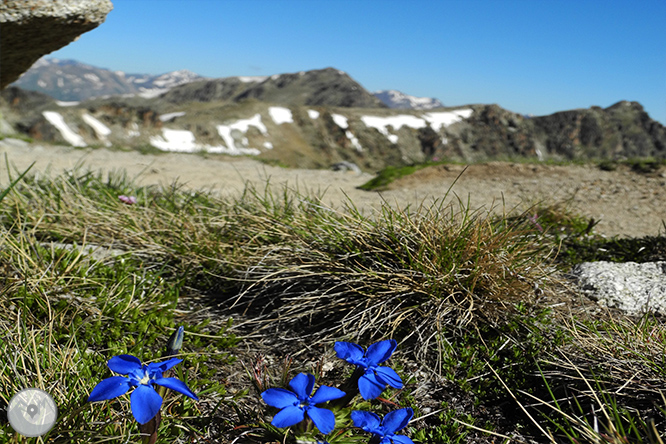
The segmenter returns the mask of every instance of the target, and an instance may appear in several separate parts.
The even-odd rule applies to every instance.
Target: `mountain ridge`
[[[250,99],[286,105],[330,106],[370,108],[386,108],[385,104],[368,92],[345,72],[329,67],[329,68],[274,75],[258,81],[246,81],[242,78],[232,77],[199,81],[178,86],[165,93],[160,99],[176,104],[195,101],[200,102],[226,101],[237,102]]]
[[[275,83],[279,78],[282,83],[287,79],[295,80],[295,76],[311,76],[315,73],[340,74],[338,88],[351,92],[357,89],[365,92],[364,88],[342,71],[332,68],[317,69],[292,73],[285,73],[268,76],[234,76],[213,79],[204,77],[185,69],[157,75],[130,73],[95,66],[69,59],[41,58],[11,86],[43,93],[65,102],[80,101],[113,95],[137,95],[148,98],[155,97],[168,92],[175,87],[197,82],[212,82],[208,84],[200,84],[200,91],[190,92],[186,89],[171,95],[173,101],[193,99],[205,101],[220,100],[229,100],[233,92],[239,96],[237,100],[252,98],[266,101],[272,99],[257,85]],[[366,95],[361,99],[339,99],[340,106],[381,107],[408,109],[431,109],[444,106],[436,99],[414,97],[395,90],[385,90]],[[334,76],[329,75],[327,79],[322,79],[322,83],[330,87],[334,87]],[[315,105],[325,104],[322,98],[313,97],[308,104]],[[215,89],[219,96],[204,99]],[[304,79],[311,83],[313,79]],[[345,76],[350,78],[343,80]]]
[[[264,77],[232,77],[220,79],[202,79],[189,72],[152,77],[150,86],[167,90],[160,94],[124,94],[67,102],[12,86],[0,92],[0,127],[4,133],[15,132],[37,140],[81,146],[117,146],[126,149],[199,152],[235,155],[249,155],[288,166],[324,169],[339,162],[350,162],[365,170],[447,159],[468,162],[516,158],[532,158],[540,160],[617,159],[632,157],[666,158],[666,127],[651,119],[638,102],[621,101],[606,108],[595,107],[563,111],[545,116],[524,116],[491,103],[417,110],[390,108],[344,72],[333,67]],[[145,85],[149,80],[138,77],[131,80]],[[68,62],[63,62],[57,67],[64,73]],[[115,77],[132,76],[115,72]]]
[[[176,86],[193,81],[206,79],[204,77],[185,69],[157,75],[128,73],[98,67],[69,59],[42,58],[38,61],[16,81],[10,85],[46,94],[51,96],[60,101],[81,101],[96,97],[115,95],[138,95],[148,98],[157,96]]]

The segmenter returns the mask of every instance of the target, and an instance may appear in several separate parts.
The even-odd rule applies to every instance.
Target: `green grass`
[[[412,174],[417,171],[426,167],[439,165],[449,163],[451,163],[447,161],[431,161],[412,165],[402,166],[388,166],[378,172],[376,177],[361,185],[357,188],[368,191],[380,191],[385,189],[389,184],[398,179]]]
[[[187,330],[178,375],[202,398],[199,403],[175,394],[168,397],[158,442],[293,442],[293,434],[266,425],[271,413],[258,399],[262,387],[282,386],[299,371],[310,371],[339,384],[347,371],[330,351],[334,340],[352,340],[364,345],[390,336],[399,342],[399,353],[391,362],[406,382],[404,389],[387,392],[385,401],[371,404],[386,413],[388,405],[412,406],[418,415],[407,431],[418,443],[489,442],[512,434],[518,441],[603,442],[603,435],[625,436],[632,442],[650,441],[652,417],[658,430],[665,430],[659,390],[666,381],[663,362],[664,335],[661,320],[581,316],[577,318],[552,310],[552,299],[563,291],[556,272],[566,265],[602,257],[592,220],[569,212],[561,203],[541,204],[524,213],[473,210],[463,201],[400,209],[387,206],[373,216],[363,215],[350,201],[343,211],[324,207],[320,196],[269,186],[261,190],[248,186],[243,196],[230,200],[179,186],[138,186],[121,172],[106,177],[80,168],[53,178],[18,173],[0,196],[0,404],[5,407],[14,393],[24,387],[40,387],[53,394],[59,409],[59,421],[44,442],[126,442],[140,439],[125,398],[92,405],[85,400],[96,383],[112,374],[105,364],[114,354],[131,353],[145,361],[159,359],[167,338],[179,324]],[[643,254],[646,244],[660,245],[659,240],[608,241],[622,246],[611,254],[617,261]],[[0,443],[39,442],[18,437],[0,416]],[[330,442],[368,442],[358,432],[348,429]],[[590,403],[608,412],[596,431]],[[120,194],[137,196],[136,205],[125,205],[117,199]],[[254,385],[246,369],[262,368]],[[529,220],[536,212],[540,229]]]

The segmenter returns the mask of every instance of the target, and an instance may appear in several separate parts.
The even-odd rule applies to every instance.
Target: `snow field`
[[[258,113],[248,119],[242,119],[230,124],[222,124],[216,126],[217,131],[226,146],[215,146],[197,143],[194,134],[190,131],[163,128],[161,136],[151,137],[150,142],[152,146],[165,151],[182,152],[196,152],[203,151],[211,153],[234,155],[258,155],[262,152],[257,148],[249,147],[248,137],[242,137],[239,144],[237,140],[239,133],[245,135],[251,126],[257,128],[264,136],[268,136],[267,127],[262,123],[261,115]],[[275,108],[272,118],[277,123],[291,116],[291,112],[285,108]],[[267,149],[273,149],[271,142],[264,142],[263,147]],[[284,111],[289,112],[288,117]]]
[[[268,111],[270,116],[274,122],[278,125],[285,123],[293,123],[293,117],[292,113],[289,109],[282,107],[269,107]]]
[[[92,116],[86,113],[82,117],[85,123],[91,127],[95,133],[97,138],[107,146],[111,146],[111,142],[106,137],[111,134],[111,130],[105,125],[101,122]]]
[[[420,117],[412,115],[399,115],[386,117],[374,116],[362,116],[361,119],[366,126],[374,128],[384,135],[393,143],[397,143],[398,139],[397,135],[389,133],[388,127],[390,126],[395,131],[405,126],[415,129],[423,128],[429,125],[436,131],[440,131],[441,129],[470,117],[473,112],[471,108],[451,111],[426,113]]]
[[[163,122],[167,122],[176,118],[184,116],[187,113],[183,112],[174,112],[170,113],[166,113],[159,116],[159,120]]]
[[[87,146],[83,138],[78,134],[73,131],[69,127],[65,122],[63,116],[57,112],[51,111],[44,111],[42,114],[48,122],[52,124],[61,134],[64,139],[73,146],[78,147],[83,147]]]

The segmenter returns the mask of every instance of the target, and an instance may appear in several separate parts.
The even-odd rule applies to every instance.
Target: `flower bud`
[[[179,326],[177,330],[171,335],[167,343],[165,357],[177,356],[179,352],[182,347],[184,332],[184,326]]]

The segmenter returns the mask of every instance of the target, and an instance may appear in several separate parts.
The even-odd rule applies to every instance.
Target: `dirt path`
[[[266,165],[251,159],[171,153],[150,155],[101,149],[75,149],[70,147],[30,144],[12,139],[0,140],[0,155],[6,155],[12,168],[21,171],[35,161],[34,173],[55,175],[77,166],[105,172],[124,170],[140,184],[169,184],[176,180],[191,188],[212,190],[223,195],[234,195],[242,191],[247,180],[263,187],[268,179],[272,185],[286,185],[304,192],[325,191],[323,202],[339,208],[348,196],[358,208],[369,211],[380,207],[383,201],[400,206],[426,204],[444,197],[449,189],[448,199],[469,200],[473,208],[518,209],[522,211],[540,200],[551,202],[568,201],[571,209],[600,221],[595,231],[610,236],[643,236],[663,233],[666,219],[666,173],[648,176],[621,169],[610,172],[591,166],[558,166],[494,163],[470,166],[463,174],[464,166],[450,165],[427,168],[392,184],[390,189],[381,193],[360,191],[356,187],[371,179],[374,175],[320,170],[291,170]],[[4,162],[0,166],[0,183],[7,184],[7,168]]]

